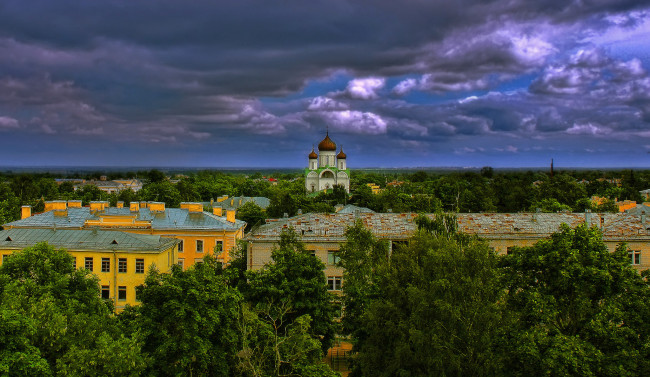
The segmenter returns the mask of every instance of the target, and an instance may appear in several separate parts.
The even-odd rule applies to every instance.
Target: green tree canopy
[[[504,371],[513,376],[541,375],[584,376],[641,376],[650,374],[650,326],[647,319],[650,314],[650,291],[646,278],[631,268],[627,249],[624,244],[613,253],[609,252],[603,242],[599,230],[582,225],[573,230],[565,226],[549,239],[540,241],[531,247],[513,249],[502,261],[507,287],[506,312],[513,316],[513,325],[505,334],[503,343],[504,355]]]
[[[312,321],[310,331],[311,335],[323,344],[323,350],[327,350],[330,346],[335,334],[333,296],[327,291],[325,275],[323,271],[324,265],[320,260],[307,251],[292,228],[283,232],[278,246],[272,251],[272,262],[260,270],[247,272],[249,283],[245,291],[246,299],[257,307],[263,307],[270,306],[279,310],[287,305],[293,309],[286,316],[285,326],[291,324],[300,316],[309,315]]]

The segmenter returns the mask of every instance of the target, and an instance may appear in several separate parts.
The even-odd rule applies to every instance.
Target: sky
[[[190,0],[86,1],[56,0],[1,0],[0,5],[0,166],[35,166],[288,167],[307,167],[307,154],[327,133],[348,156],[348,167],[543,167],[554,158],[555,167],[650,168],[650,4],[646,1],[614,0],[401,0]]]

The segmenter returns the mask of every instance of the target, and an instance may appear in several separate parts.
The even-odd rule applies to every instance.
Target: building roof
[[[92,211],[87,207],[80,208],[68,208],[62,211],[49,211],[20,220],[5,224],[4,227],[21,228],[48,228],[55,227],[59,229],[81,229],[85,224],[87,220],[99,220],[104,217],[134,216],[136,221],[149,222],[151,228],[159,230],[163,229],[202,230],[236,230],[245,226],[245,221],[237,220],[232,223],[223,218],[207,212],[191,212],[187,209],[173,208],[167,208],[159,213],[146,208],[141,208],[137,211],[132,211],[128,208],[109,207],[101,211]]]
[[[336,151],[336,145],[329,137],[328,133],[327,133],[325,138],[318,144],[318,150],[321,151]]]
[[[601,228],[604,240],[629,240],[650,238],[650,210],[646,221],[645,216],[622,213],[466,213],[456,214],[459,230],[465,233],[474,234],[487,239],[499,238],[530,239],[544,238],[559,230],[563,223],[572,228],[584,223]],[[353,225],[358,218],[376,237],[394,240],[407,239],[415,233],[417,227],[414,221],[418,214],[413,213],[338,213],[333,214],[305,214],[283,219],[273,220],[253,231],[246,238],[250,240],[263,240],[274,241],[278,239],[282,231],[287,228],[294,228],[305,241],[320,241],[343,242],[346,228]],[[429,218],[434,218],[435,214],[427,214]]]
[[[173,238],[167,238],[155,235],[145,235],[116,231],[57,229],[7,229],[0,232],[0,249],[20,249],[31,246],[44,241],[58,248],[63,248],[71,250],[126,251],[151,252],[159,252],[169,249],[181,241]]]
[[[374,213],[376,212],[366,207],[361,207],[350,204],[346,204],[348,205],[343,206],[338,210],[335,212],[341,214],[350,213],[354,214],[357,210],[361,213]]]

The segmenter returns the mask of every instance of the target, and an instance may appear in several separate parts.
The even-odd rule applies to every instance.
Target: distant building
[[[169,272],[178,259],[178,246],[181,241],[177,239],[162,237],[158,235],[144,235],[115,231],[67,229],[16,228],[0,231],[0,245],[1,263],[10,258],[12,253],[44,241],[57,248],[64,248],[73,258],[73,265],[79,269],[85,268],[99,277],[102,298],[114,301],[116,310],[121,311],[127,304],[134,305],[139,304],[135,288],[144,283],[146,273],[153,266],[162,272]]]
[[[110,194],[113,193],[117,193],[123,190],[130,189],[135,192],[137,192],[143,188],[142,182],[136,179],[117,180],[107,181],[105,175],[101,177],[105,179],[98,180],[72,179],[55,179],[56,183],[60,185],[65,182],[70,182],[73,186],[75,191],[82,188],[87,185],[95,186],[100,190]]]
[[[307,193],[312,193],[331,189],[336,185],[343,186],[348,194],[350,190],[350,172],[347,166],[347,157],[341,148],[339,153],[336,155],[337,146],[329,137],[328,132],[325,137],[318,145],[318,155],[312,147],[312,151],[308,154],[308,166],[305,170],[305,185]]]

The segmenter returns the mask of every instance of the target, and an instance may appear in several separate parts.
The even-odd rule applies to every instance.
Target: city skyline
[[[555,158],[555,167],[643,168],[650,164],[650,6],[639,1],[504,1],[469,1],[452,5],[441,1],[285,1],[280,3],[246,0],[233,3],[206,1],[81,2],[69,0],[24,2],[9,0],[0,3],[0,166],[41,166],[282,167],[307,167],[307,154],[327,133],[347,154],[349,167],[545,167]]]

